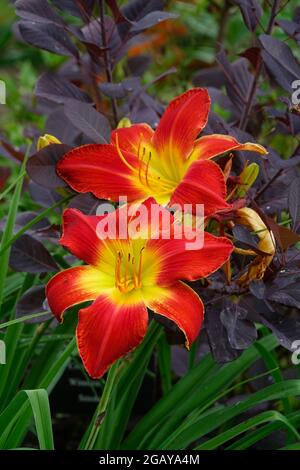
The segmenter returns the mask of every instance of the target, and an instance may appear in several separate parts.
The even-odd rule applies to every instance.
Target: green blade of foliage
[[[289,430],[298,441],[300,441],[300,436],[295,428],[284,415],[276,411],[267,411],[262,413],[261,413],[254,417],[248,419],[244,422],[233,427],[224,432],[219,434],[215,437],[196,447],[195,450],[211,450],[216,449],[223,444],[229,441],[235,437],[249,430],[266,422],[272,422],[276,421]]]
[[[0,247],[0,255],[2,259],[3,254],[8,252],[11,245],[17,241],[21,236],[37,223],[47,216],[53,212],[53,210],[67,202],[74,196],[69,194],[68,196],[60,200],[48,208],[41,212],[35,217],[26,224],[12,237],[10,233],[10,237],[7,241],[6,237]],[[19,188],[17,184],[16,189]],[[22,183],[22,180],[19,181]]]
[[[275,355],[273,351],[269,351],[261,344],[257,342],[257,343],[254,344],[255,346],[258,350],[260,354],[268,369],[274,371],[271,374],[275,382],[279,383],[284,381],[278,362]],[[289,398],[284,398],[282,401],[284,409],[287,414],[291,412],[291,408],[289,400]]]
[[[29,399],[34,418],[39,444],[41,450],[50,450],[54,449],[54,445],[52,429],[51,417],[49,401],[47,393],[43,388],[38,390],[24,390]]]
[[[26,176],[26,171],[22,171],[8,187],[1,193],[0,194],[0,201],[7,196],[12,189],[16,186],[16,184]]]
[[[173,440],[171,435],[167,442],[169,443],[163,442],[163,449],[182,449],[209,433],[228,422],[240,414],[257,405],[266,401],[276,400],[293,395],[297,396],[300,395],[300,380],[291,380],[284,383],[276,383],[268,387],[253,394],[248,398],[241,402],[238,402],[230,406],[227,406],[223,409],[210,413],[209,416],[200,417],[198,421],[194,423],[183,431],[180,436],[178,436]]]
[[[45,312],[40,312],[28,315],[23,316],[18,318],[4,323],[0,323],[0,329],[2,329],[10,326],[15,324],[27,322],[25,321],[33,319],[35,318],[42,317],[46,315],[50,315],[48,311],[43,311]]]
[[[46,390],[50,393],[61,376],[70,360],[72,355],[76,348],[76,341],[74,337],[65,349],[62,352],[60,346],[60,354],[50,368],[51,369],[44,370],[40,381],[38,387]],[[14,448],[21,445],[28,430],[31,420],[31,411],[28,407],[17,417],[19,418],[9,435],[6,443],[7,447],[5,448]]]
[[[63,324],[59,325],[54,329],[53,328],[52,333],[57,335],[57,339],[54,344],[50,342],[45,344],[35,361],[34,367],[30,371],[27,376],[24,383],[25,387],[30,389],[39,388],[45,388],[49,391],[48,386],[51,381],[50,376],[60,372],[57,368],[56,364],[59,364],[60,358],[64,358],[65,351],[68,351],[67,358],[67,363],[61,362],[66,366],[72,353],[75,349],[76,344],[75,337],[66,348],[66,343],[65,334],[74,334],[74,331],[78,316],[74,315],[74,311],[70,311]],[[69,350],[70,347],[72,351]]]
[[[1,432],[0,437],[0,448],[5,449],[10,448],[7,444],[9,440],[7,439],[10,433],[14,428],[20,418],[29,412],[33,415],[40,449],[43,450],[53,450],[54,448],[53,436],[50,409],[48,397],[46,390],[40,389],[35,390],[24,390],[19,392],[0,416],[0,428]]]
[[[171,388],[171,348],[164,334],[160,339],[158,343],[158,351],[157,355],[158,363],[162,385],[163,393],[167,393]]]
[[[278,450],[289,450],[287,451],[294,450],[300,450],[300,443],[292,443],[294,444],[290,444]]]
[[[276,431],[281,427],[282,427],[281,422],[276,421],[268,424],[247,434],[236,441],[226,448],[226,450],[242,450],[247,449],[253,445],[271,434]],[[289,423],[293,426],[298,429],[300,422],[300,412],[295,412],[287,416]]]
[[[21,195],[22,187],[25,174],[24,171],[27,159],[29,147],[27,153],[22,163],[18,180],[15,185],[15,188],[9,208],[8,216],[4,230],[2,236],[0,246],[1,257],[0,270],[0,307],[3,300],[3,293],[8,267],[10,252],[7,248],[11,247],[10,246],[10,242],[13,236],[13,230],[17,213],[18,208]]]
[[[124,448],[149,448],[148,445],[155,449],[172,434],[185,417],[199,407],[204,406],[220,393],[220,390],[224,390],[246,370],[253,363],[259,358],[259,354],[256,348],[252,346],[240,356],[237,360],[222,367],[216,366],[210,356],[201,360],[198,365],[193,368],[188,375],[180,380],[172,389],[169,393],[164,396],[136,426],[124,443]],[[268,349],[272,349],[278,344],[276,339],[271,335],[259,341]]]

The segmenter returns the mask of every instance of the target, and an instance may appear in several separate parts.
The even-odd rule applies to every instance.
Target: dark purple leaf
[[[46,147],[39,151],[28,160],[26,167],[27,172],[30,178],[38,184],[43,186],[47,188],[53,189],[58,187],[67,186],[62,179],[57,175],[56,170],[56,165],[60,158],[66,153],[70,150],[70,147],[62,144],[53,144]]]
[[[55,191],[35,183],[34,181],[30,181],[29,186],[29,192],[32,199],[42,206],[46,208],[50,207],[61,199],[61,196]]]
[[[19,30],[24,41],[33,46],[64,56],[78,57],[78,51],[63,28],[53,23],[40,23],[28,21],[22,21],[19,25]]]
[[[294,37],[295,34],[300,32],[300,25],[297,23],[293,21],[285,20],[276,20],[276,24],[278,24],[283,30],[286,33],[291,37]]]
[[[60,233],[60,227],[53,226],[47,218],[43,218],[43,219],[36,223],[29,229],[25,232],[29,235],[38,240],[45,238],[52,242],[56,243],[59,237]],[[37,212],[25,211],[27,212],[22,212],[18,214],[16,220],[14,228],[14,233],[16,233],[21,229],[28,223],[32,221],[38,214]],[[2,227],[2,221],[0,221],[0,230]]]
[[[299,340],[300,336],[300,321],[295,319],[287,318],[283,317],[282,315],[278,315],[278,313],[274,313],[267,316],[260,315],[261,321],[264,324],[272,331],[277,338],[281,346],[291,351],[293,351],[292,345],[294,341]]]
[[[153,84],[158,82],[164,79],[170,75],[178,72],[176,67],[172,67],[158,75],[151,80],[152,81],[148,83],[146,87],[147,88]]]
[[[300,24],[300,8],[299,6],[295,8],[293,12],[293,20],[298,23]]]
[[[279,156],[278,160],[272,159],[271,160],[272,165],[278,169],[286,169],[294,167],[300,164],[300,155],[296,155],[286,160],[284,160]],[[273,156],[274,154],[276,152],[273,152]]]
[[[177,18],[178,15],[173,13],[161,11],[154,11],[149,13],[141,19],[133,24],[133,25],[130,29],[131,34],[132,33],[139,33],[160,23],[163,21]]]
[[[236,240],[242,243],[247,248],[256,249],[257,247],[257,238],[253,235],[251,233],[246,227],[242,226],[243,225],[236,224],[233,229],[232,231],[234,236]]]
[[[265,295],[265,285],[263,281],[252,281],[249,286],[249,289],[252,294],[259,299],[264,299]]]
[[[293,221],[295,227],[300,220],[300,178],[298,177],[292,181],[289,191],[288,198],[289,212]]]
[[[79,130],[70,122],[65,119],[65,116],[62,105],[61,107],[55,109],[49,116],[46,122],[45,126],[45,130],[48,134],[56,136],[60,141],[67,145],[76,146],[76,142],[78,138],[81,134]],[[61,122],[65,122],[62,127]]]
[[[17,215],[15,223],[13,232],[14,234],[18,232],[25,225],[32,220],[38,215],[36,212],[28,211],[24,212],[21,212]],[[38,222],[33,226],[31,228],[28,232],[30,235],[34,236],[35,232],[38,230],[44,229],[49,226],[50,223],[48,219],[44,218]],[[0,232],[1,230],[2,232],[5,227],[6,223],[6,219],[4,218],[3,217],[0,221]]]
[[[230,99],[235,106],[241,113],[244,108],[245,104],[245,99],[248,93],[249,88],[252,82],[252,76],[248,69],[248,61],[243,58],[238,60],[231,65],[228,60],[224,50],[221,50],[217,55],[216,59],[222,68],[224,73],[226,77],[226,88],[227,94]]]
[[[121,10],[124,16],[131,21],[136,21],[146,16],[147,14],[156,10],[162,10],[164,6],[164,0],[130,0]]]
[[[28,223],[32,221],[38,214],[37,212],[27,211],[25,212],[21,212],[17,215],[15,224],[18,229],[18,230]],[[37,230],[41,230],[44,229],[49,226],[50,222],[47,218],[43,218],[43,219],[37,222],[32,226],[30,230],[33,232]]]
[[[58,16],[50,6],[47,0],[17,0],[15,4],[16,14],[22,18],[22,19],[34,22],[48,23],[51,22],[60,24],[64,24],[63,20]]]
[[[104,53],[104,45],[102,39],[102,26],[99,20],[94,20],[85,25],[81,30],[82,38],[80,38],[81,42],[86,45],[91,54],[97,58],[102,57]],[[122,46],[122,42],[115,24],[111,17],[105,15],[104,21],[104,25],[110,56],[112,59],[117,54]]]
[[[85,20],[89,19],[92,13],[96,0],[52,0],[52,3],[58,8],[63,11],[68,12],[75,16],[81,17]]]
[[[59,269],[55,261],[45,247],[38,241],[29,235],[23,235],[12,245],[9,262],[10,267],[16,271],[32,273],[53,272]]]
[[[288,251],[292,253],[292,263],[287,264],[283,270],[282,268],[273,281],[269,281],[267,285],[265,297],[268,299],[286,306],[291,307],[300,308],[300,288],[299,290],[300,282],[299,257],[300,252],[296,248]]]
[[[222,310],[220,314],[220,319],[222,323],[226,329],[228,334],[228,339],[231,346],[235,349],[241,350],[245,349],[251,345],[255,341],[257,337],[257,332],[254,324],[247,320],[247,312],[248,311],[236,304],[231,303]]]
[[[136,77],[128,78],[119,83],[106,83],[100,84],[100,88],[103,93],[110,98],[119,99],[125,98],[131,92],[136,91],[141,88],[140,78]]]
[[[236,0],[233,2],[239,6],[242,13],[243,18],[246,25],[250,31],[254,31],[258,25],[259,21],[263,14],[263,10],[258,1],[256,0]]]
[[[69,207],[75,208],[80,210],[82,212],[87,215],[92,215],[96,214],[97,209],[99,206],[103,201],[96,198],[90,193],[87,193],[83,194],[79,194],[73,198],[69,204]]]
[[[262,57],[265,65],[272,76],[278,83],[281,86],[287,91],[291,93],[293,92],[291,85],[293,81],[299,79],[300,75],[300,68],[289,46],[285,43],[266,34],[261,34],[259,39],[263,49],[262,52]]]
[[[267,295],[268,300],[269,300],[288,306],[288,307],[292,307],[300,309],[299,287],[299,283],[294,286],[294,291],[290,290],[284,291],[286,290],[279,290],[270,294]],[[295,294],[299,298],[297,299],[295,298]]]
[[[76,127],[86,136],[94,142],[97,143],[108,143],[110,140],[110,136],[111,130],[110,125],[106,117],[102,114],[96,111],[91,105],[75,101],[66,103],[64,107],[64,112],[66,116],[72,123]]]
[[[121,38],[125,41],[129,39],[132,35],[128,34],[132,23],[137,22],[151,12],[158,10],[163,10],[164,6],[164,0],[130,0],[125,6],[120,9],[124,17],[129,20],[127,23],[123,22],[118,24],[118,30]]]
[[[291,246],[295,245],[296,243],[300,242],[300,236],[296,233],[289,229],[279,225],[271,218],[269,217],[265,217],[265,220],[268,227],[273,233],[274,237],[275,237],[276,241],[282,250],[285,251]]]
[[[3,148],[9,157],[10,156],[11,156],[18,161],[21,162],[23,161],[25,154],[24,152],[19,150],[14,147],[8,142],[4,139],[5,138],[0,137],[0,143]]]
[[[135,57],[129,57],[128,60],[128,67],[132,75],[136,76],[140,76],[143,75],[150,65],[152,60],[151,56],[147,54],[143,54]]]
[[[222,306],[218,304],[210,308],[210,306],[206,308],[205,323],[204,323],[208,337],[212,353],[216,361],[220,363],[225,363],[231,361],[235,359],[240,355],[241,351],[233,348],[229,342],[227,330],[221,321],[220,317],[220,313]]]
[[[26,323],[40,323],[49,320],[54,316],[46,310],[45,305],[45,286],[34,286],[27,291],[21,298],[17,303],[16,312],[16,316],[17,318],[36,313],[43,312],[45,309],[45,315],[40,317],[31,319],[26,321]]]
[[[221,67],[219,66],[213,66],[215,67],[205,68],[200,70],[196,72],[193,78],[193,83],[197,86],[204,86],[208,87],[208,86],[216,88],[221,88],[226,82],[226,76]]]
[[[91,102],[90,98],[75,85],[60,77],[56,75],[48,73],[44,73],[39,79],[37,83],[35,91],[35,95],[40,98],[44,98],[52,102],[60,104],[65,104],[68,99],[77,100],[81,102]]]
[[[181,377],[185,376],[188,372],[189,368],[189,351],[184,347],[175,345],[171,347],[171,355],[172,369],[177,376]],[[201,329],[200,333],[197,340],[197,347],[195,364],[202,360],[202,358],[210,353],[210,347],[208,341],[207,334],[205,329]]]

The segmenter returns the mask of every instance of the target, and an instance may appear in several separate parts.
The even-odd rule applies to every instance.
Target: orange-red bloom
[[[57,166],[58,174],[77,192],[92,192],[96,197],[118,201],[119,196],[127,196],[129,202],[143,200],[152,195],[161,204],[205,204],[205,216],[230,207],[226,201],[226,187],[223,174],[219,166],[210,159],[225,152],[235,150],[247,150],[265,154],[265,150],[262,146],[250,143],[242,144],[232,137],[225,135],[213,135],[196,138],[206,124],[210,106],[210,99],[206,89],[196,88],[184,93],[171,101],[161,119],[155,132],[146,124],[137,124],[127,128],[116,129],[112,135],[111,144],[87,145],[76,148],[66,154]]]
[[[148,320],[147,307],[157,313],[175,322],[185,335],[187,348],[194,341],[198,334],[202,323],[204,310],[202,302],[198,295],[181,280],[191,281],[207,276],[219,268],[229,257],[233,248],[232,243],[225,238],[218,238],[208,233],[204,233],[204,245],[202,249],[192,250],[187,248],[187,238],[190,243],[191,237],[185,235],[180,238],[176,235],[181,226],[175,224],[173,217],[168,210],[158,207],[154,199],[150,198],[143,204],[149,212],[151,206],[156,206],[162,211],[163,217],[168,218],[171,228],[169,238],[163,238],[163,230],[159,224],[157,235],[149,237],[145,218],[140,223],[140,237],[131,237],[128,229],[123,237],[118,230],[115,237],[99,238],[97,231],[99,222],[105,222],[108,227],[112,217],[118,221],[128,209],[123,205],[115,212],[102,216],[87,216],[74,209],[67,209],[63,216],[63,234],[60,242],[76,256],[88,264],[70,268],[55,275],[49,282],[46,289],[47,298],[52,311],[58,320],[62,321],[64,311],[70,307],[85,301],[94,301],[89,307],[80,310],[77,331],[77,341],[80,354],[87,371],[94,378],[100,377],[113,362],[133,349],[141,342],[146,332]],[[127,217],[127,211],[125,217],[131,222],[137,217]]]

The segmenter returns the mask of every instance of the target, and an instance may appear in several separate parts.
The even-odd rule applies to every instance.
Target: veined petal
[[[198,160],[204,160],[212,158],[222,154],[229,151],[252,151],[264,155],[268,153],[266,149],[262,146],[258,144],[252,143],[247,143],[241,144],[234,138],[228,135],[217,134],[214,134],[201,137],[196,141],[192,154],[190,156],[191,161]]]
[[[122,205],[117,209],[105,215],[100,216],[83,214],[79,210],[71,208],[65,210],[63,214],[63,234],[59,242],[78,258],[91,265],[96,266],[109,273],[110,270],[114,276],[114,271],[117,253],[124,251],[126,252],[131,238],[133,243],[136,238],[144,240],[148,239],[155,232],[159,232],[165,226],[170,227],[174,219],[170,211],[158,205],[154,198],[150,197],[142,203],[138,203],[127,205]]]
[[[191,238],[196,233],[195,230],[184,228],[184,233],[181,234],[181,239],[168,239],[150,240],[147,245],[147,249],[151,249],[154,254],[153,259],[158,259],[157,277],[156,282],[160,285],[166,285],[171,284],[177,280],[182,280],[193,281],[210,275],[218,269],[229,259],[234,247],[230,240],[224,237],[216,237],[207,232],[202,233],[203,239],[200,236],[200,232],[198,232],[198,238]],[[203,246],[199,248],[201,241],[203,242]],[[152,266],[153,271],[156,266]]]
[[[90,307],[80,310],[79,315],[79,320],[76,333],[79,352],[85,367],[89,375],[94,378],[98,378],[102,376],[112,363],[132,350],[140,343],[146,334],[148,319],[147,311],[145,306],[142,302],[134,304],[120,304],[114,303],[108,295],[101,295]]]
[[[172,100],[163,115],[156,130],[152,140],[153,145],[156,149],[161,157],[167,159],[177,159],[185,160],[191,152],[194,146],[194,142],[197,136],[206,124],[210,106],[210,99],[207,89],[195,88],[184,93]]]
[[[106,285],[106,277],[98,270],[89,266],[77,266],[60,272],[50,279],[46,287],[46,296],[51,310],[60,323],[63,319],[63,314],[66,309],[83,302],[96,299],[97,297]]]
[[[92,145],[85,145],[74,149],[67,153],[57,164],[57,172],[69,185],[73,189],[78,192],[91,192],[97,197],[117,201],[120,196],[126,195],[129,201],[140,199],[144,197],[145,193],[141,184],[139,184],[138,175],[139,164],[138,159],[135,155],[124,151],[122,160],[115,145],[99,144],[94,144]]]
[[[118,252],[126,252],[129,244],[129,238],[127,229],[130,216],[128,212],[129,206],[125,205],[105,215],[99,216],[82,214],[79,210],[70,208],[65,210],[63,214],[63,234],[59,242],[78,258],[89,264],[98,268],[114,285],[116,258]]]
[[[211,161],[195,161],[189,168],[183,180],[174,191],[170,201],[170,205],[176,204],[180,204],[183,209],[184,204],[193,204],[193,212],[195,209],[195,204],[204,204],[204,213],[206,217],[224,209],[229,209],[230,205],[225,201],[226,193],[226,185],[223,173],[218,165]]]
[[[124,151],[133,153],[134,155],[138,155],[139,150],[143,142],[150,142],[154,132],[150,126],[144,122],[140,124],[135,124],[129,127],[119,128],[112,131],[111,139],[111,143],[115,145],[118,144],[123,152]]]
[[[68,249],[75,256],[88,264],[95,265],[99,264],[101,253],[102,243],[97,234],[97,225],[105,216],[86,215],[76,209],[71,208],[64,210],[63,217],[63,232],[60,243]]]
[[[177,282],[169,287],[157,289],[157,296],[153,297],[149,291],[148,296],[145,300],[147,306],[156,313],[164,316],[176,323],[176,324],[183,332],[186,338],[186,346],[188,349],[198,335],[203,321],[204,313],[204,307],[200,298],[192,288],[181,282]]]

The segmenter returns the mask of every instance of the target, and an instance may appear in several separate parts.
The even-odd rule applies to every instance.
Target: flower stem
[[[110,368],[108,374],[100,401],[99,401],[94,417],[92,428],[86,443],[85,449],[90,450],[92,449],[95,442],[99,433],[103,420],[115,382],[119,369],[119,365],[120,361],[116,361]]]
[[[113,83],[112,74],[112,70],[109,50],[108,45],[107,35],[105,27],[105,4],[104,0],[99,0],[100,14],[101,32],[102,38],[103,54],[106,74],[108,83]],[[118,123],[118,113],[116,100],[115,98],[111,98],[113,116],[115,127]]]

